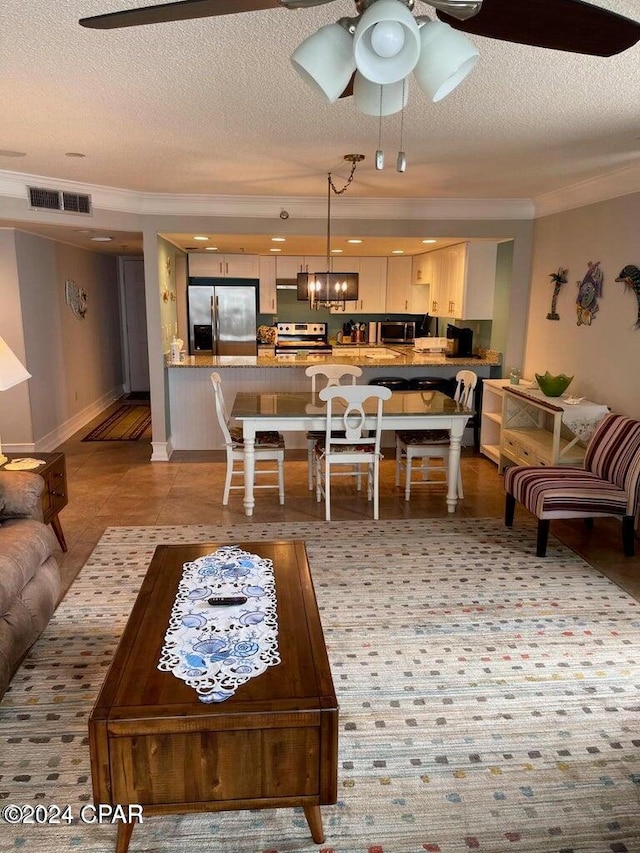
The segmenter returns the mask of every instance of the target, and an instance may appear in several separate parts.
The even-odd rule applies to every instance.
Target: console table
[[[585,401],[576,406],[570,405],[561,398],[548,398],[540,390],[519,390],[511,386],[502,389],[502,404],[499,470],[503,472],[507,464],[514,463],[520,465],[561,465],[580,466],[583,462],[586,443],[599,421],[609,410],[607,406]]]
[[[59,518],[59,513],[68,503],[66,467],[65,454],[61,452],[34,453],[33,458],[42,459],[45,463],[28,471],[39,475],[45,480],[45,487],[42,493],[42,502],[43,520],[45,524],[51,524],[58,541],[63,552],[67,552],[67,546]],[[24,458],[25,454],[15,453],[7,453],[8,461]],[[2,470],[6,470],[3,466]]]

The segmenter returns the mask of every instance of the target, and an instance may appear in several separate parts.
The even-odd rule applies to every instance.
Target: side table
[[[59,513],[68,503],[65,453],[59,452],[51,452],[47,453],[33,452],[33,458],[42,459],[45,463],[29,471],[38,474],[45,480],[45,487],[42,493],[43,522],[51,525],[63,552],[67,552],[67,546],[59,518]],[[13,453],[7,453],[9,461],[20,458],[24,458],[25,454]]]

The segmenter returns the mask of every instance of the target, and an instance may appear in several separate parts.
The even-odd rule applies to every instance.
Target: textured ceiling
[[[640,44],[612,58],[587,57],[473,37],[482,60],[458,89],[439,104],[431,104],[413,84],[404,118],[404,147],[409,165],[404,175],[394,171],[400,140],[400,115],[383,119],[382,142],[388,166],[375,172],[373,161],[378,142],[378,119],[357,114],[349,98],[328,106],[296,75],[288,59],[295,47],[318,27],[354,13],[354,4],[341,0],[308,10],[274,10],[108,31],[80,28],[78,18],[146,4],[141,0],[4,0],[0,10],[0,149],[26,152],[21,159],[0,155],[0,169],[147,192],[285,196],[322,196],[327,172],[347,174],[342,155],[353,151],[367,155],[349,192],[353,197],[480,198],[529,198],[640,162]],[[638,0],[599,0],[598,4],[640,21]],[[416,11],[423,15],[431,9],[418,2]],[[67,158],[66,152],[84,153],[84,158]]]

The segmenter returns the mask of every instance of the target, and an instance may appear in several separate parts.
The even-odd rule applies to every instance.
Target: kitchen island
[[[189,356],[179,364],[167,364],[170,416],[170,450],[218,450],[224,448],[223,439],[215,418],[213,391],[209,376],[214,370],[221,375],[226,407],[230,412],[236,395],[239,391],[306,391],[311,383],[304,370],[311,365],[341,363],[360,366],[363,370],[362,383],[384,376],[395,376],[409,379],[421,376],[431,376],[445,379],[454,377],[461,368],[471,369],[481,378],[496,378],[501,376],[501,360],[499,352],[487,351],[477,358],[448,358],[443,354],[415,353],[411,347],[382,347],[348,345],[342,348],[338,344],[331,354],[295,355],[275,356],[272,349],[262,349],[257,356]],[[286,448],[306,448],[306,438],[302,433],[285,433]],[[393,446],[393,433],[383,434],[383,446]]]

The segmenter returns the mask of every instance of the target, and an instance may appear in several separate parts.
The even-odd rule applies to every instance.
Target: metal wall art
[[[603,273],[599,265],[601,261],[593,262],[588,262],[588,269],[582,281],[577,283],[578,289],[578,294],[576,299],[577,321],[577,325],[591,325],[593,319],[599,308],[596,300],[602,296]]]
[[[559,320],[560,318],[557,312],[557,300],[561,286],[567,282],[567,277],[568,269],[564,269],[560,267],[557,272],[549,275],[554,285],[554,290],[552,298],[551,308],[550,312],[546,315],[546,319],[551,320]]]
[[[615,280],[618,282],[624,282],[625,286],[634,291],[637,299],[637,316],[634,328],[640,328],[640,269],[634,265],[625,265]]]
[[[79,319],[84,319],[87,312],[87,292],[76,284],[73,280],[66,280],[65,285],[65,299],[75,316]]]

